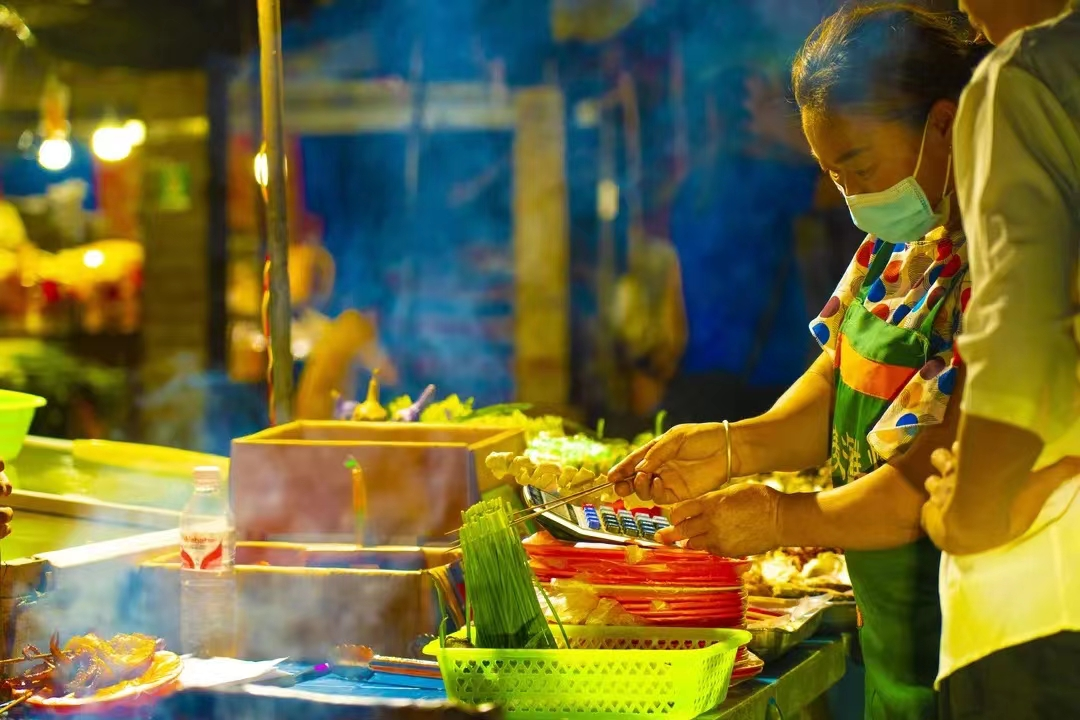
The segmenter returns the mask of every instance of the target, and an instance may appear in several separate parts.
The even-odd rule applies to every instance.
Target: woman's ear
[[[948,147],[952,147],[952,130],[958,107],[957,102],[942,99],[936,102],[930,110],[930,129]]]

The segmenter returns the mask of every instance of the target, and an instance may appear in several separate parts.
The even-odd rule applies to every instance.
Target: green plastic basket
[[[437,658],[449,698],[470,705],[495,704],[502,707],[506,715],[539,718],[587,717],[601,719],[659,716],[674,720],[693,718],[718,706],[726,697],[738,648],[750,642],[751,634],[743,630],[646,627],[569,626],[564,627],[571,648],[550,650],[496,650],[453,647],[441,648],[436,639],[424,651]],[[464,639],[464,630],[452,636]],[[554,635],[562,644],[561,632]]]
[[[36,410],[46,404],[46,400],[38,396],[7,390],[0,390],[0,458],[6,462],[16,459],[21,450]]]

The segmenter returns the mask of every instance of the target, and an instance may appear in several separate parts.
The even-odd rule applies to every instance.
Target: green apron
[[[847,551],[846,556],[861,620],[860,639],[866,672],[865,717],[869,720],[924,720],[936,718],[936,701],[933,685],[937,671],[941,630],[941,615],[938,592],[939,551],[925,538],[911,544],[883,551]],[[929,340],[935,317],[944,303],[944,297],[916,330],[890,325],[867,310],[864,305],[869,290],[882,273],[893,252],[895,246],[882,242],[874,256],[857,300],[851,303],[839,330],[836,371],[836,394],[831,447],[834,485],[843,485],[885,464],[868,443],[867,436],[905,385],[929,361]]]

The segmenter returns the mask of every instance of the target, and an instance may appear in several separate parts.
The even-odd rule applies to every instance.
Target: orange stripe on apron
[[[845,336],[841,333],[837,351],[837,361],[840,377],[846,385],[860,393],[883,400],[894,400],[918,371],[908,367],[887,364],[870,360],[863,357],[850,345]]]

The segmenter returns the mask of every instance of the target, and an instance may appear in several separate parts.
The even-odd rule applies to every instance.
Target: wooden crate
[[[460,526],[460,513],[500,484],[485,467],[484,460],[491,451],[524,452],[525,442],[522,430],[473,426],[393,423],[315,422],[298,421],[233,441],[229,483],[239,540],[295,540],[304,541],[356,539],[351,474],[344,464],[351,456],[362,466],[367,489],[367,521],[365,545],[407,545],[446,541],[446,534]]]
[[[343,643],[364,644],[383,654],[409,656],[419,635],[437,633],[440,614],[433,586],[425,570],[448,560],[445,551],[408,547],[366,548],[342,545],[308,545],[281,543],[240,543],[237,550],[238,616],[238,650],[241,657],[261,659],[289,656],[294,658],[325,659],[334,646]],[[174,648],[179,640],[179,567],[177,553],[171,553],[142,565],[140,586],[147,623]]]

